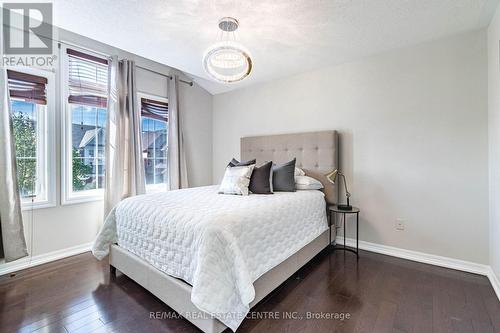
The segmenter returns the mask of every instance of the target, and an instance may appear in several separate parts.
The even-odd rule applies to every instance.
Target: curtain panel
[[[22,216],[21,211],[21,204],[17,178],[16,159],[11,110],[10,111],[10,104],[7,72],[3,67],[0,71],[0,182],[0,231],[1,235],[0,240],[0,257],[4,258],[6,262],[10,262],[28,255],[24,233]]]
[[[141,129],[141,111],[138,105],[136,83],[136,67],[133,61],[126,60],[118,61],[117,57],[113,57],[109,69],[110,84],[106,139],[106,162],[107,160],[105,195],[105,216],[124,198],[145,193],[144,162],[142,156]]]
[[[169,189],[174,190],[188,187],[187,167],[186,164],[185,149],[183,137],[182,120],[182,114],[179,105],[179,77],[174,75],[168,84],[168,114],[169,118],[168,125],[168,161],[169,183]]]

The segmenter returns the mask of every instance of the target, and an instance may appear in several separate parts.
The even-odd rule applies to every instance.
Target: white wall
[[[499,50],[500,42],[500,8],[497,8],[496,13],[488,29],[488,87],[489,91],[488,98],[489,152],[490,202],[490,264],[497,277],[500,279],[500,177],[500,54]]]
[[[362,208],[360,239],[371,242],[486,264],[488,260],[488,189],[486,32],[482,30],[403,49],[394,50],[357,61],[214,96],[213,141],[213,180],[217,183],[221,179],[225,165],[234,156],[239,156],[239,138],[243,136],[335,129],[341,132],[341,168],[347,175],[354,204]],[[406,218],[406,230],[395,231],[395,221],[397,217]]]
[[[26,238],[31,255],[37,256],[78,246],[92,242],[99,229],[103,219],[103,202],[99,201],[60,206],[60,177],[61,173],[60,160],[60,125],[58,121],[56,128],[57,162],[57,207],[23,212]],[[184,127],[188,164],[188,176],[191,186],[198,186],[211,184],[212,180],[212,143],[212,95],[194,83],[193,87],[180,83],[179,103],[184,115]],[[171,68],[67,31],[58,30],[59,40],[104,53],[134,60],[138,65],[166,74],[179,73],[184,79],[188,79],[179,72]],[[167,89],[167,77],[139,69],[137,69],[137,85],[138,91],[159,96],[166,97]],[[59,104],[55,109],[59,117],[61,111]],[[56,74],[59,80],[59,69],[56,69]]]
[[[193,187],[212,184],[212,114],[213,96],[200,87],[195,84],[193,87],[186,86],[180,89],[179,94],[179,105],[182,109],[183,115],[184,140],[186,147],[186,160],[188,172],[188,178],[189,186]]]

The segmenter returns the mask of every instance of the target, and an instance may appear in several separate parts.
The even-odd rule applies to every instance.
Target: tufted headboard
[[[289,161],[295,157],[297,159],[296,166],[304,170],[307,175],[315,178],[322,182],[324,189],[326,199],[328,203],[337,203],[338,191],[337,186],[330,183],[324,175],[338,167],[338,136],[336,131],[321,131],[317,132],[276,135],[245,137],[241,138],[241,160],[248,160],[256,158],[258,165],[271,160],[277,164]]]

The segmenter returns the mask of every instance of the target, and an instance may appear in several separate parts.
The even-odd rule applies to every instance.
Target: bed
[[[317,132],[241,138],[241,160],[256,158],[258,164],[271,160],[282,163],[296,156],[297,166],[305,170],[307,174],[320,180],[325,188],[323,192],[316,191],[278,192],[272,195],[231,196],[218,194],[217,185],[138,196],[126,199],[116,206],[107,218],[94,244],[93,253],[100,260],[109,254],[110,266],[118,269],[151,292],[204,332],[221,332],[228,327],[235,331],[250,309],[328,245],[329,231],[326,219],[326,203],[337,203],[337,190],[323,175],[338,166],[338,140],[336,131]]]

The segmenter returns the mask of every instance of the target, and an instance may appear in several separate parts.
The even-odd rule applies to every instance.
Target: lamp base
[[[337,206],[338,211],[339,210],[343,210],[348,211],[352,210],[352,206],[351,205],[339,204]]]

